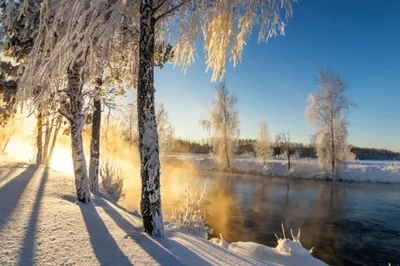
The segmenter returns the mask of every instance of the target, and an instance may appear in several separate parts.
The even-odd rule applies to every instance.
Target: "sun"
[[[51,168],[58,171],[71,175],[74,173],[73,168],[72,160],[70,151],[63,149],[55,149],[52,158],[50,165]]]

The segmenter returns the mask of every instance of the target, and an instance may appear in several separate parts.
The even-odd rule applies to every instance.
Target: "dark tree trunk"
[[[43,129],[43,115],[41,111],[39,111],[37,118],[37,127],[36,146],[37,150],[36,157],[36,164],[40,164],[42,163],[43,155],[43,145],[42,141]]]
[[[10,141],[11,137],[15,134],[16,130],[13,130],[6,138],[6,140],[3,145],[2,149],[2,153],[4,154],[6,153],[6,149]]]
[[[227,139],[226,128],[225,129],[225,140],[224,138],[225,144],[225,153],[227,165],[228,170],[230,167],[230,163],[228,149],[228,145],[227,141],[228,143]]]
[[[137,99],[139,139],[139,145],[141,164],[142,194],[141,201],[141,212],[143,219],[143,223],[144,231],[153,236],[161,236],[164,234],[163,221],[161,206],[159,149],[157,128],[154,101],[154,56],[155,14],[155,8],[153,0],[142,0],[140,7],[140,32],[139,55],[139,69]]]
[[[61,126],[62,121],[62,117],[59,115],[56,120],[56,123],[54,132],[52,142],[50,147],[49,154],[46,160],[46,164],[48,167],[51,163],[52,158],[55,146],[55,145],[58,135],[59,130]]]
[[[74,171],[76,188],[77,198],[79,202],[88,203],[90,200],[90,195],[88,183],[87,168],[83,147],[82,132],[85,120],[85,116],[83,113],[83,102],[81,74],[80,75],[81,67],[79,63],[75,63],[68,71],[68,91],[67,93],[70,100],[70,115],[69,119],[71,128],[71,140],[72,156]]]
[[[98,177],[99,173],[100,146],[100,138],[101,116],[101,99],[94,99],[94,107],[92,123],[91,141],[90,150],[90,158],[89,175],[89,179],[90,189],[93,194],[98,194],[99,188],[99,181]],[[95,83],[96,86],[95,90],[101,90],[102,83],[102,79],[98,78]]]
[[[335,161],[335,149],[334,134],[334,130],[332,126],[331,129],[331,137],[332,153],[332,160],[331,164],[332,170],[331,168],[332,173],[335,173],[336,168]]]
[[[289,151],[287,157],[288,155],[288,170],[290,170],[291,166],[290,156],[290,152]]]
[[[43,162],[45,162],[45,164],[48,160],[48,156],[50,141],[51,136],[53,128],[53,119],[51,123],[50,122],[49,115],[46,116],[46,121],[45,140],[43,148]]]

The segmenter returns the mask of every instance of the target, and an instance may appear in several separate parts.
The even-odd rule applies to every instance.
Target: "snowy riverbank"
[[[273,159],[268,161],[266,165],[260,162],[257,158],[249,156],[239,156],[233,161],[232,172],[237,173],[262,175],[264,176],[287,177],[313,179],[327,179],[326,175],[319,166],[316,159],[292,159],[291,164],[291,170],[287,171],[287,161],[284,159]],[[374,161],[355,161],[346,164],[346,168],[341,171],[339,176],[340,180],[351,181],[378,182],[387,183],[400,183],[400,162]],[[184,167],[193,167],[197,169],[208,170],[212,171],[218,169],[215,161],[212,156],[200,154],[170,154],[167,158],[167,163]]]
[[[279,240],[278,247],[272,248],[249,242],[240,242],[228,244],[217,240],[210,241],[175,230],[166,228],[166,237],[154,239],[143,233],[141,219],[137,214],[127,212],[106,195],[96,196],[92,204],[85,205],[75,203],[74,181],[72,177],[50,169],[22,163],[0,156],[0,265],[153,265],[326,265],[315,258],[297,241]]]

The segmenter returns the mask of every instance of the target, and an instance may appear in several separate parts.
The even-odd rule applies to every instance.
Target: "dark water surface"
[[[400,184],[385,184],[334,182],[307,180],[290,180],[273,178],[246,176],[232,176],[210,173],[203,173],[187,180],[179,177],[179,183],[172,175],[164,178],[162,188],[164,216],[168,219],[171,213],[172,189],[178,183],[181,188],[189,185],[194,188],[201,189],[207,181],[207,219],[216,237],[221,233],[227,242],[242,241],[251,241],[271,246],[276,246],[277,242],[275,235],[282,236],[281,222],[286,228],[286,237],[290,235],[290,227],[296,234],[299,227],[301,231],[301,241],[304,247],[308,249],[314,248],[313,255],[331,265],[393,265],[400,265]]]

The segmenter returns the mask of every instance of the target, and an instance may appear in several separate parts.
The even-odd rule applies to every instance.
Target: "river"
[[[289,229],[292,228],[295,234],[301,228],[301,242],[305,248],[310,249],[314,246],[313,255],[331,265],[394,265],[400,264],[400,184],[389,184],[337,182],[306,180],[294,180],[249,176],[229,175],[207,172],[194,175],[186,174],[186,178],[174,173],[164,175],[162,182],[163,210],[166,220],[171,214],[172,204],[182,196],[179,192],[188,186],[201,190],[207,182],[206,205],[208,225],[214,230],[214,237],[221,233],[227,242],[242,241],[251,241],[271,246],[276,246],[276,239],[275,234],[282,238],[281,222],[285,226],[286,236],[290,235]]]

